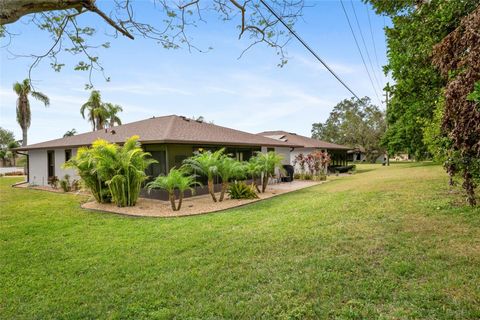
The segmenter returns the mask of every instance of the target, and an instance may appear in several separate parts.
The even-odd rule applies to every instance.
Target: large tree
[[[33,91],[29,80],[25,79],[22,83],[17,82],[13,85],[13,89],[18,96],[16,109],[17,121],[20,126],[22,130],[22,146],[27,146],[27,138],[28,130],[31,124],[31,113],[29,99],[30,94],[34,98],[42,102],[47,106],[49,105],[49,99],[46,95],[42,93],[37,91]]]
[[[384,68],[385,72],[390,73],[395,83],[389,89],[391,97],[387,110],[388,129],[385,138],[386,144],[390,152],[405,151],[414,155],[418,158],[424,158],[428,155],[425,137],[425,129],[433,125],[439,125],[435,121],[435,111],[439,106],[442,90],[447,83],[432,63],[432,52],[434,45],[438,43],[458,26],[461,18],[469,14],[480,4],[480,0],[400,0],[396,1],[386,0],[363,0],[371,3],[379,14],[390,16],[393,26],[385,28],[388,48],[388,63]]]
[[[368,161],[374,161],[379,152],[383,152],[381,145],[381,139],[385,132],[386,128],[385,115],[377,106],[373,105],[368,97],[365,97],[360,100],[353,98],[343,100],[334,107],[329,117],[325,123],[316,123],[312,124],[312,137],[315,138],[353,147],[362,146],[365,150]]]
[[[283,48],[290,39],[290,34],[284,30],[276,17],[266,9],[260,0],[167,0],[138,1],[122,0],[109,1],[81,0],[0,0],[0,35],[6,36],[10,35],[8,25],[28,15],[30,23],[49,33],[53,39],[50,49],[41,54],[31,56],[33,60],[30,71],[44,58],[51,59],[51,66],[59,72],[64,66],[59,53],[68,52],[82,57],[75,66],[76,70],[90,71],[90,80],[86,87],[92,87],[91,76],[93,69],[103,72],[103,68],[98,57],[95,53],[100,46],[109,47],[110,43],[92,43],[91,37],[95,35],[96,30],[93,26],[85,25],[77,18],[84,15],[96,15],[112,28],[114,37],[122,35],[132,39],[138,37],[150,39],[168,49],[185,47],[191,50],[205,51],[194,44],[189,34],[190,30],[206,19],[226,21],[233,20],[238,21],[239,37],[248,39],[245,50],[259,43],[263,43],[275,49],[280,57],[280,66],[286,62]],[[303,0],[273,0],[268,3],[288,24],[293,24],[300,15],[303,7]],[[146,10],[157,13],[154,20],[141,13]]]
[[[10,143],[15,141],[14,133],[13,132],[8,130],[1,127],[0,128],[0,149],[2,149],[7,148]]]

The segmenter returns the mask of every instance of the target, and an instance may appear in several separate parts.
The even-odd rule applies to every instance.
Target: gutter
[[[19,151],[15,150],[15,153],[26,156],[27,164],[27,181],[25,182],[29,182],[30,173],[29,170],[29,157],[28,153],[23,153]]]

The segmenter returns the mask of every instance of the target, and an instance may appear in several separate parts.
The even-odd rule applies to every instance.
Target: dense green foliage
[[[0,160],[1,160],[4,168],[9,160],[12,166],[16,166],[17,156],[13,149],[19,147],[19,143],[15,139],[13,132],[0,127]]]
[[[434,123],[435,111],[446,82],[432,63],[432,48],[443,39],[459,25],[460,19],[469,13],[480,4],[479,0],[461,0],[457,1],[443,0],[420,1],[412,0],[393,1],[389,0],[368,0],[374,7],[378,13],[388,15],[392,20],[394,26],[386,28],[386,33],[388,48],[388,63],[385,67],[385,71],[391,74],[396,84],[387,88],[390,93],[391,97],[387,110],[388,129],[385,138],[385,143],[390,153],[399,152],[407,152],[413,155],[418,159],[428,157],[431,150],[436,145],[428,146],[424,143],[435,142],[431,137],[424,137],[432,132],[424,133]]]
[[[84,198],[72,195],[9,187],[22,178],[0,178],[0,319],[164,319],[364,319],[478,319],[480,315],[480,260],[478,240],[480,236],[480,209],[456,205],[463,201],[459,195],[447,197],[446,178],[440,166],[413,164],[392,164],[389,168],[376,165],[358,165],[358,174],[339,178],[333,177],[330,182],[222,212],[174,219],[150,218],[135,218],[84,210],[78,205]]]
[[[218,202],[214,190],[214,178],[218,176],[218,172],[220,161],[224,154],[224,148],[218,150],[213,152],[209,150],[207,151],[199,152],[193,156],[189,158],[184,160],[184,166],[191,172],[195,175],[200,175],[206,177],[208,182],[208,190],[214,202]]]
[[[343,100],[334,107],[329,117],[325,123],[316,123],[312,124],[311,137],[351,147],[364,147],[368,161],[374,161],[383,148],[381,146],[381,140],[386,131],[385,115],[379,108],[371,103],[369,97],[363,97],[360,101],[354,98]]]
[[[225,194],[229,187],[229,184],[232,179],[240,179],[246,176],[245,168],[243,163],[234,159],[229,155],[224,154],[220,157],[218,167],[218,174],[222,181],[222,185],[221,192],[219,199],[220,202],[223,201]]]
[[[266,191],[267,186],[269,178],[275,174],[275,170],[284,171],[282,164],[283,160],[283,156],[272,151],[265,153],[258,152],[255,157],[251,157],[250,161],[256,165],[257,169],[260,173],[262,178],[262,186],[261,191],[262,193]]]
[[[148,190],[157,189],[162,189],[168,192],[170,204],[173,211],[177,211],[181,209],[183,199],[185,191],[190,190],[194,192],[193,186],[200,184],[195,181],[195,176],[186,174],[185,170],[181,169],[172,168],[169,173],[165,176],[161,175],[157,177],[146,185]],[[175,191],[178,191],[179,194],[178,199],[178,206],[176,203]]]
[[[97,201],[101,203],[112,201],[118,206],[134,206],[138,198],[142,184],[146,179],[145,169],[151,164],[157,161],[149,158],[150,154],[143,151],[138,142],[139,136],[134,136],[126,140],[123,146],[119,146],[100,139],[93,142],[92,147],[87,147],[79,148],[76,156],[64,164],[65,168],[75,168],[87,187],[92,193]]]
[[[256,192],[255,186],[251,185],[249,185],[243,181],[235,181],[229,185],[228,190],[228,194],[231,199],[254,199],[258,198],[258,196]]]
[[[22,130],[22,146],[26,146],[27,142],[28,130],[31,124],[31,113],[29,99],[29,95],[36,99],[44,103],[45,107],[49,105],[49,98],[44,94],[40,92],[32,90],[31,84],[29,79],[25,79],[22,83],[16,82],[13,86],[13,91],[17,94],[18,98],[17,100],[16,115],[17,121]]]

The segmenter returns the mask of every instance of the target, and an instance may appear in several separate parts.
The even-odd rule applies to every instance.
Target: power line
[[[365,5],[366,10],[368,19],[369,27],[373,45],[375,58],[376,64],[379,70],[383,70],[382,69],[380,66],[379,59],[378,60],[377,50],[374,38],[372,26],[370,17],[368,5]]]
[[[357,26],[358,27],[362,42],[364,46],[367,57],[368,60],[372,71],[373,76],[378,86],[378,88],[381,92],[382,91],[380,83],[377,78],[376,75],[375,69],[371,60],[369,52],[363,34],[358,18],[356,12],[355,7],[353,3],[353,0],[350,0],[350,3],[353,11]]]
[[[263,0],[259,1],[275,16],[277,20],[281,22],[286,29],[313,55],[339,82],[355,97],[360,101],[361,101],[359,97],[355,94],[353,90],[349,88],[347,84],[341,79],[323,59],[319,57],[317,53],[312,49],[310,47],[288,24],[284,22],[282,18]]]
[[[344,13],[347,19],[348,24],[354,39],[356,45],[358,50],[364,66],[371,84],[378,101],[380,101],[380,99],[376,90],[371,76],[369,71],[362,53],[352,26],[349,18],[342,0],[340,0],[341,5]]]

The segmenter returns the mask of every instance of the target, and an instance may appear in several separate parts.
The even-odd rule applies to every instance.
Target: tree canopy
[[[385,115],[377,106],[373,105],[368,97],[365,97],[360,100],[353,98],[344,100],[337,104],[333,109],[325,123],[316,123],[312,124],[312,137],[315,138],[352,147],[362,146],[365,150],[368,159],[372,161],[379,151],[382,151],[381,140],[386,130]]]
[[[279,66],[283,66],[287,62],[284,48],[290,39],[290,34],[284,31],[280,25],[278,19],[257,0],[215,0],[211,1],[201,0],[154,0],[146,2],[142,1],[119,0],[102,2],[93,0],[1,0],[0,5],[0,36],[11,36],[8,25],[25,16],[29,16],[29,23],[50,34],[52,41],[51,47],[44,53],[30,56],[33,60],[29,73],[42,59],[49,59],[52,67],[55,71],[60,71],[65,65],[61,58],[61,53],[65,52],[78,56],[79,60],[74,69],[89,72],[89,81],[86,87],[92,89],[92,70],[104,72],[96,48],[110,48],[110,42],[95,43],[96,28],[90,25],[83,25],[79,16],[96,15],[112,28],[112,37],[125,36],[133,40],[137,37],[147,38],[157,43],[162,47],[168,49],[187,48],[188,50],[205,51],[210,50],[199,47],[190,35],[191,30],[208,19],[218,19],[222,21],[237,21],[238,37],[248,39],[247,45],[241,54],[256,44],[262,43],[274,49],[280,58]],[[278,15],[292,25],[302,13],[303,0],[274,0],[269,2]],[[154,20],[140,13],[146,9],[157,14]],[[103,75],[108,82],[109,77]]]
[[[425,141],[425,128],[438,124],[433,123],[436,108],[446,82],[432,62],[432,48],[443,39],[459,25],[461,18],[469,14],[480,4],[480,0],[460,0],[456,1],[442,0],[400,0],[396,1],[386,0],[368,0],[374,7],[378,14],[388,15],[391,19],[394,26],[386,28],[388,64],[384,67],[385,72],[390,73],[396,83],[389,88],[391,99],[387,109],[388,130],[384,139],[390,153],[403,151],[415,155],[418,160],[429,156],[427,144],[429,140]]]

